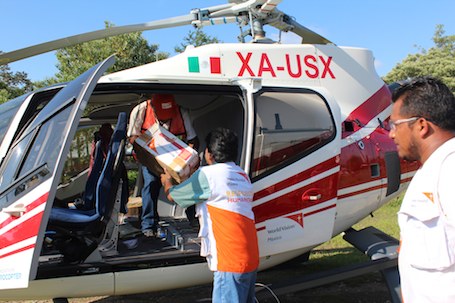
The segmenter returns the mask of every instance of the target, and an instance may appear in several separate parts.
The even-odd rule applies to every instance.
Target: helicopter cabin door
[[[250,173],[254,187],[254,210],[261,257],[296,250],[307,251],[313,247],[330,239],[332,235],[336,211],[340,145],[336,139],[338,130],[335,121],[339,120],[339,108],[333,101],[331,105],[321,94],[308,89],[264,88],[254,94],[255,121],[254,132],[253,155],[250,166]]]
[[[5,157],[0,168],[0,289],[15,289],[28,287],[29,281],[35,279],[40,252],[48,219],[65,160],[67,155],[80,118],[90,96],[99,78],[114,62],[114,57],[110,57],[103,62],[95,66],[68,84],[60,91],[46,104],[33,115],[12,144]]]

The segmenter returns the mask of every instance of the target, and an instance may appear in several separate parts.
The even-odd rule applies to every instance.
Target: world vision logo
[[[207,72],[211,74],[221,74],[221,58],[219,57],[210,57],[208,60],[199,58],[200,57],[188,57],[188,71],[191,73],[203,73],[201,72],[207,73]]]
[[[302,228],[304,227],[303,214],[299,213],[298,214],[290,215],[285,218],[288,218],[298,223]]]
[[[433,203],[434,203],[434,198],[433,193],[423,192],[424,195]]]

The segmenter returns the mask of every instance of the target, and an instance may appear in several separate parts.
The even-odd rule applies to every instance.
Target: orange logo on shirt
[[[243,177],[248,181],[250,181],[249,178],[247,174],[243,172],[236,172]]]
[[[423,192],[424,195],[433,203],[434,203],[433,194],[434,193],[429,193]]]

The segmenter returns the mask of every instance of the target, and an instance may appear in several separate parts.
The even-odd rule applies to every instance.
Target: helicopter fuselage
[[[260,269],[268,268],[303,254],[347,229],[395,197],[407,186],[418,164],[401,162],[384,126],[391,113],[390,90],[375,72],[372,52],[365,49],[320,45],[242,44],[214,44],[189,49],[175,57],[103,76],[104,67],[91,72],[79,80],[54,89],[44,89],[23,98],[30,104],[29,109],[18,111],[7,130],[12,134],[2,141],[1,150],[6,151],[0,168],[5,175],[0,186],[0,289],[0,299],[24,299],[126,294],[190,286],[210,282],[211,274],[199,253],[196,233],[186,225],[184,211],[161,196],[159,211],[169,235],[167,245],[158,247],[148,243],[135,249],[124,246],[130,238],[122,238],[117,218],[118,210],[114,208],[111,222],[104,227],[110,231],[102,238],[116,243],[107,249],[102,240],[89,255],[68,261],[69,253],[57,246],[56,232],[49,219],[57,201],[75,197],[67,193],[76,180],[62,181],[67,161],[75,157],[70,146],[79,130],[107,122],[116,123],[119,112],[128,112],[147,94],[157,92],[174,94],[179,105],[188,108],[198,136],[202,138],[213,128],[222,126],[234,129],[241,139],[239,163],[250,176],[255,191],[253,204],[261,258]],[[47,125],[66,110],[69,114],[54,123],[66,127],[52,160],[41,148],[48,141],[39,135]],[[20,174],[20,168],[34,155],[32,151],[40,155],[40,161],[31,162],[28,174]],[[29,151],[19,154],[16,150],[24,140],[31,140],[22,146]],[[117,208],[122,191],[115,187]],[[77,93],[73,88],[80,84],[82,91]],[[79,186],[73,186],[77,192],[84,192]],[[51,137],[57,129],[51,130],[46,134]],[[95,109],[88,113],[82,112],[90,107]],[[74,233],[70,226],[64,232]],[[24,233],[31,223],[33,228]]]

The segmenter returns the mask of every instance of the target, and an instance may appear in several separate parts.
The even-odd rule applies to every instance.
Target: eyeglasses
[[[396,130],[396,126],[403,123],[406,123],[415,121],[421,117],[409,117],[411,118],[401,119],[394,121],[390,120],[388,124],[391,132]]]

